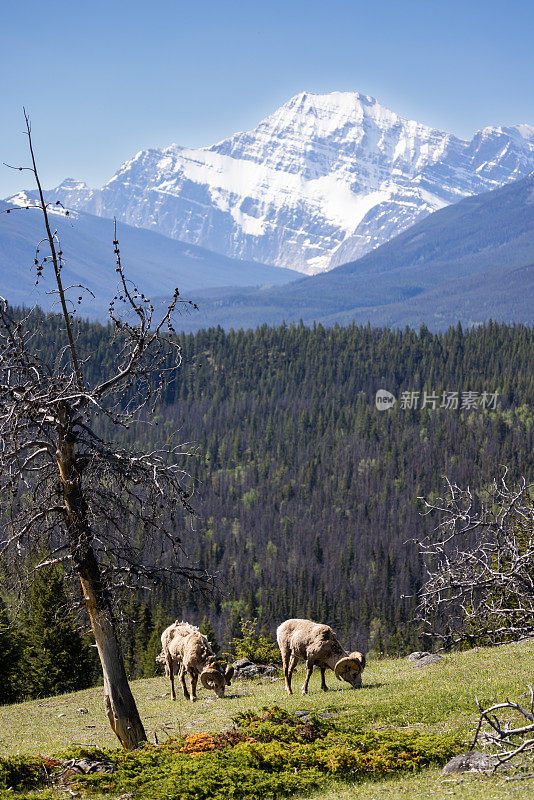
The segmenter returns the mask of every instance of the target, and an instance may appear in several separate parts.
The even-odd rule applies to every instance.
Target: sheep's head
[[[356,651],[351,653],[346,657],[341,658],[336,664],[334,670],[336,677],[340,680],[342,679],[349,683],[353,688],[360,688],[362,685],[361,673],[365,666],[365,659],[364,655]]]
[[[155,658],[156,662],[163,665],[165,669],[165,673],[168,678],[169,676],[169,667],[167,661],[167,659],[163,651]]]
[[[213,690],[219,698],[224,697],[225,689],[227,685],[231,685],[231,679],[234,673],[234,668],[228,665],[224,673],[218,663],[208,663],[200,675],[200,679],[202,684],[205,689]]]

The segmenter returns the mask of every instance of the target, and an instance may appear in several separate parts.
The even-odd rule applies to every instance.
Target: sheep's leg
[[[292,653],[289,660],[288,671],[288,677],[287,681],[289,686],[289,693],[292,694],[291,688],[292,676],[298,662],[298,657],[293,654]]]
[[[282,660],[286,689],[289,695],[293,694],[292,693],[291,686],[291,681],[289,671],[290,664],[291,658],[291,654],[288,649],[284,650],[281,649]]]
[[[166,653],[166,664],[171,684],[171,698],[174,702],[176,699],[175,687],[174,680],[174,665],[170,653]]]
[[[184,697],[187,699],[190,699],[190,697],[185,678],[185,669],[183,665],[181,665],[180,670],[179,676],[182,687]]]
[[[197,699],[196,690],[198,678],[198,674],[195,670],[190,673],[191,683],[191,702],[195,702]]]
[[[306,664],[307,671],[305,680],[302,689],[302,694],[308,694],[308,686],[313,670],[314,663],[310,661],[307,661]]]
[[[326,692],[328,689],[325,679],[326,668],[324,667],[320,667],[321,675],[321,689]]]

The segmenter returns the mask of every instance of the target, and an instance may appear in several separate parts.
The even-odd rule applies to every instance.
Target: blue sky
[[[378,0],[366,2],[339,0],[234,1],[118,0],[2,2],[1,6],[0,45],[0,86],[1,92],[0,161],[21,162],[26,158],[21,106],[29,108],[44,183],[50,187],[68,175],[98,186],[139,149],[176,142],[188,146],[209,144],[253,125],[299,91],[357,90],[370,95],[402,115],[468,137],[484,124],[534,123],[534,60],[532,56],[534,5],[530,2],[480,2],[476,0]],[[20,175],[1,167],[0,197],[21,187]]]

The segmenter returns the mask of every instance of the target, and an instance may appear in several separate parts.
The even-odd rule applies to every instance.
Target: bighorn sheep
[[[230,685],[234,670],[230,665],[224,673],[217,661],[207,637],[202,634],[197,627],[177,620],[162,633],[161,640],[163,649],[155,660],[165,665],[165,671],[171,682],[171,694],[172,700],[176,700],[174,681],[174,675],[178,674],[182,686],[184,697],[193,702],[198,699],[195,692],[199,675],[204,688],[214,690],[218,697],[223,697],[226,685]],[[191,684],[191,696],[188,691],[185,678],[187,672],[190,676]]]
[[[281,653],[286,687],[288,694],[292,694],[291,685],[292,672],[300,658],[306,662],[307,671],[302,690],[303,695],[308,692],[308,685],[314,666],[318,666],[321,671],[321,689],[326,692],[325,672],[327,667],[333,670],[337,678],[345,680],[355,688],[360,688],[362,684],[361,673],[365,666],[365,657],[359,652],[347,652],[341,646],[333,630],[327,625],[315,623],[304,619],[288,619],[277,628],[277,640]]]

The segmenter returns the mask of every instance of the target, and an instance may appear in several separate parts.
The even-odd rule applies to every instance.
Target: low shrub
[[[180,752],[185,753],[197,754],[197,753],[224,749],[229,746],[234,746],[240,742],[253,740],[240,731],[233,730],[216,734],[198,733],[186,737],[182,747],[180,748]]]
[[[49,767],[57,763],[47,759],[35,758],[30,758],[22,756],[14,756],[9,758],[0,758],[0,791],[11,790],[16,789],[20,791],[37,788],[43,785],[46,777],[45,768],[48,762]]]
[[[462,743],[460,737],[447,734],[438,735],[394,730],[382,731],[362,731],[311,716],[304,722],[275,706],[256,715],[250,712],[237,716],[235,729],[217,734],[193,734],[156,747],[149,746],[132,753],[122,753],[115,757],[116,771],[110,775],[89,775],[79,780],[84,789],[113,794],[135,792],[136,797],[157,800],[268,800],[314,789],[332,778],[357,781],[369,777],[380,778],[398,771],[414,771],[431,764],[441,764],[460,750]]]

